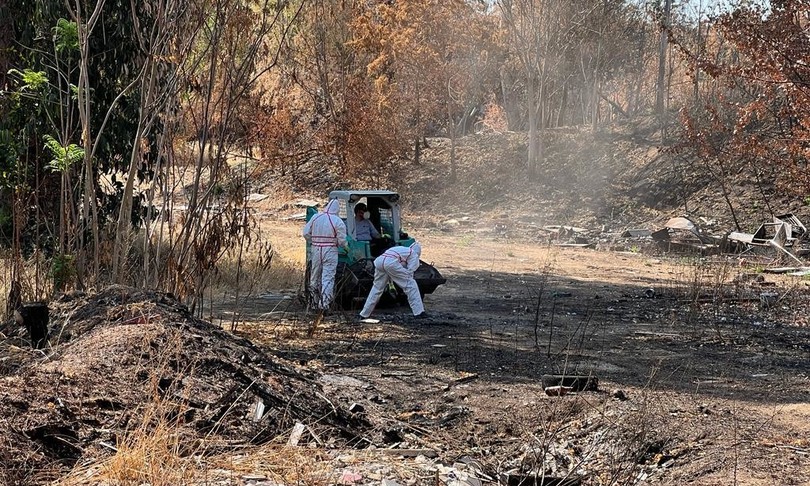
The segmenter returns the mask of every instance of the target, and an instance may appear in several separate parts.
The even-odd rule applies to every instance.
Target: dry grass
[[[8,316],[3,315],[7,306],[10,288],[11,274],[11,270],[9,261],[6,257],[5,258],[0,259],[0,315],[3,319]]]
[[[159,403],[152,407],[148,408],[140,427],[124,437],[118,445],[118,452],[100,468],[98,478],[117,484],[139,484],[148,483],[154,486],[180,484],[184,483],[190,478],[193,471],[189,470],[189,461],[179,456],[183,445],[183,434],[179,424],[168,421],[161,412],[164,406]],[[154,426],[149,426],[154,422]]]
[[[253,249],[246,250],[240,254],[228,255],[219,263],[218,272],[213,283],[215,293],[233,293],[238,290],[240,295],[252,294],[258,291],[269,291],[296,288],[302,280],[304,265],[288,259],[274,248],[266,247],[259,250]]]
[[[144,408],[138,425],[122,437],[115,446],[115,453],[111,457],[85,464],[75,470],[57,484],[65,486],[92,484],[125,485],[134,485],[149,484],[153,486],[169,486],[181,484],[188,484],[205,472],[194,456],[185,453],[194,443],[178,419],[170,419],[169,409],[175,408],[179,405],[157,400]]]
[[[182,355],[182,338],[176,333],[168,337],[168,342],[164,352],[152,363],[154,367],[143,366],[150,376],[152,400],[133,412],[131,419],[132,426],[118,440],[116,444],[106,446],[115,450],[115,454],[108,458],[80,467],[59,483],[66,485],[91,484],[140,485],[167,486],[188,483],[195,475],[197,467],[188,454],[197,441],[184,427],[182,412],[185,408],[181,400],[170,400],[171,393],[161,394],[158,385],[159,380]],[[148,347],[148,334],[144,334],[141,346]]]
[[[325,486],[337,483],[340,475],[334,461],[324,449],[312,449],[274,444],[271,444],[245,451],[241,454],[229,454],[210,458],[208,462],[209,468],[209,475],[215,474],[222,475],[226,472],[239,477],[250,475],[256,477],[263,477],[271,481],[281,484],[320,486]]]
[[[22,263],[20,271],[16,276],[22,287],[22,298],[23,302],[43,300],[52,292],[52,279],[49,275],[50,265],[40,253]],[[14,260],[7,251],[0,255],[0,317],[5,317],[5,311],[7,306],[13,272]]]

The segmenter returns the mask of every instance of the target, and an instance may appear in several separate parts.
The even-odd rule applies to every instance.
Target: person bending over
[[[423,304],[417,284],[414,278],[414,274],[420,263],[421,247],[419,243],[415,242],[408,247],[402,246],[395,246],[388,249],[374,260],[375,273],[372,288],[358,317],[362,319],[368,318],[372,313],[389,282],[393,281],[397,285],[405,292],[413,315],[419,318],[426,317]]]

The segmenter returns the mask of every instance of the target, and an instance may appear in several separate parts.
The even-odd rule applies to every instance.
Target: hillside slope
[[[483,132],[463,137],[456,141],[457,177],[452,181],[450,161],[451,141],[445,138],[431,138],[421,161],[397,189],[407,194],[409,210],[418,213],[428,212],[446,218],[468,215],[494,220],[528,221],[541,225],[570,225],[611,231],[640,226],[654,227],[674,216],[688,215],[698,222],[701,218],[716,222],[717,229],[735,230],[732,212],[722,194],[720,181],[710,176],[703,161],[686,158],[663,146],[652,123],[635,123],[615,126],[596,135],[587,129],[569,128],[546,131],[545,158],[536,177],[529,177],[526,170],[527,134],[515,132]],[[743,171],[732,175],[727,184],[730,202],[742,230],[752,231],[774,214],[793,212],[806,221],[810,220],[810,211],[803,197],[779,192],[764,174],[758,182],[754,176]]]

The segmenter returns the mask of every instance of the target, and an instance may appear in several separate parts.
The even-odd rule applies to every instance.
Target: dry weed
[[[257,292],[296,288],[300,283],[303,276],[303,266],[288,259],[268,244],[264,244],[261,248],[252,247],[244,250],[241,255],[228,255],[219,263],[218,272],[213,284],[215,293],[225,292],[233,294],[237,292],[241,295],[249,295]]]
[[[339,474],[329,455],[324,450],[295,447],[290,447],[278,444],[269,444],[246,451],[238,455],[231,454],[214,457],[208,460],[208,467],[214,471],[225,471],[242,476],[249,475],[263,477],[281,484],[304,484],[312,486],[325,486],[338,483]]]

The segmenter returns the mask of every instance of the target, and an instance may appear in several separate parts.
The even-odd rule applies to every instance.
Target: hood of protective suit
[[[418,242],[414,241],[410,246],[410,247],[416,254],[421,256],[421,250],[422,250],[421,246]]]
[[[334,215],[338,215],[339,209],[339,203],[338,199],[333,199],[331,200],[330,200],[325,209],[325,213]]]

